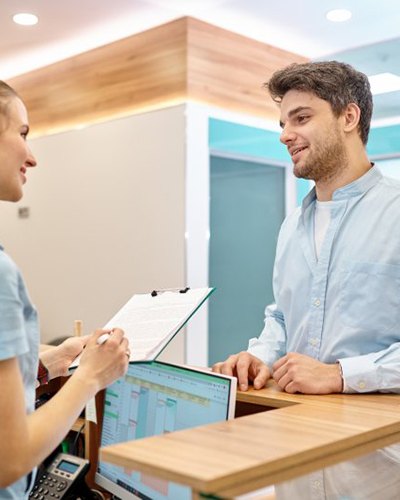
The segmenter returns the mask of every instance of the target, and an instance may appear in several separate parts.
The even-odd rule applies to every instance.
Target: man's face
[[[281,125],[283,129],[280,139],[287,147],[293,162],[293,172],[296,177],[326,182],[331,180],[338,176],[347,165],[347,156],[344,143],[344,136],[340,127],[340,118],[335,117],[329,103],[310,93],[290,89],[284,96],[281,103]]]

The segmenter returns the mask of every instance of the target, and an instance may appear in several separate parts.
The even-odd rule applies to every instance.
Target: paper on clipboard
[[[152,361],[157,357],[175,335],[213,292],[215,288],[199,288],[197,289],[187,289],[183,294],[180,290],[175,291],[165,290],[158,291],[156,295],[148,294],[136,294],[126,303],[103,328],[107,329],[118,327],[123,329],[128,340],[131,354],[130,361]],[[70,367],[74,367],[79,364],[79,360],[75,360]]]

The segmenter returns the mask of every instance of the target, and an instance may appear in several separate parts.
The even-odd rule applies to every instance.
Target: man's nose
[[[285,125],[282,130],[281,134],[280,135],[280,140],[283,144],[287,145],[290,142],[294,140],[295,136],[294,132],[290,129],[288,125]]]

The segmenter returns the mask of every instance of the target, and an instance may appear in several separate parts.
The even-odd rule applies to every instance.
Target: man
[[[383,177],[377,168],[369,162],[365,148],[368,138],[372,109],[372,97],[367,77],[346,64],[333,61],[292,65],[275,73],[266,85],[272,97],[280,106],[282,132],[281,141],[288,147],[296,177],[315,180],[315,187],[305,198],[301,207],[284,221],[279,235],[274,271],[274,292],[276,305],[267,307],[264,329],[259,338],[250,340],[248,351],[232,355],[225,361],[214,365],[213,371],[237,376],[241,390],[246,390],[250,380],[256,389],[262,388],[271,376],[284,391],[291,393],[320,394],[347,392],[400,392],[400,183]],[[400,448],[396,445],[352,461],[346,462],[278,486],[276,490],[279,499],[307,498],[396,499],[399,494]]]
[[[367,77],[350,66],[333,61],[292,65],[275,73],[266,85],[272,97],[280,106],[282,131],[281,138],[292,158],[294,173],[297,177],[314,180],[315,187],[304,200],[302,206],[283,222],[278,242],[274,273],[274,292],[276,305],[267,308],[264,329],[259,338],[250,340],[248,351],[231,356],[225,361],[212,367],[217,372],[237,375],[241,390],[246,390],[250,380],[256,389],[263,387],[270,376],[282,389],[289,393],[322,394],[341,392],[400,392],[400,184],[396,181],[383,178],[379,170],[370,163],[365,150],[372,112],[372,97]]]

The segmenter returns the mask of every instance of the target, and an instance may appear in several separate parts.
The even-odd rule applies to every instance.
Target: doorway
[[[233,159],[212,154],[210,158],[210,228],[209,285],[217,288],[209,302],[209,364],[224,360],[228,355],[247,349],[248,339],[257,336],[262,332],[265,306],[273,302],[272,275],[276,244],[280,226],[285,216],[285,168],[251,160]]]

